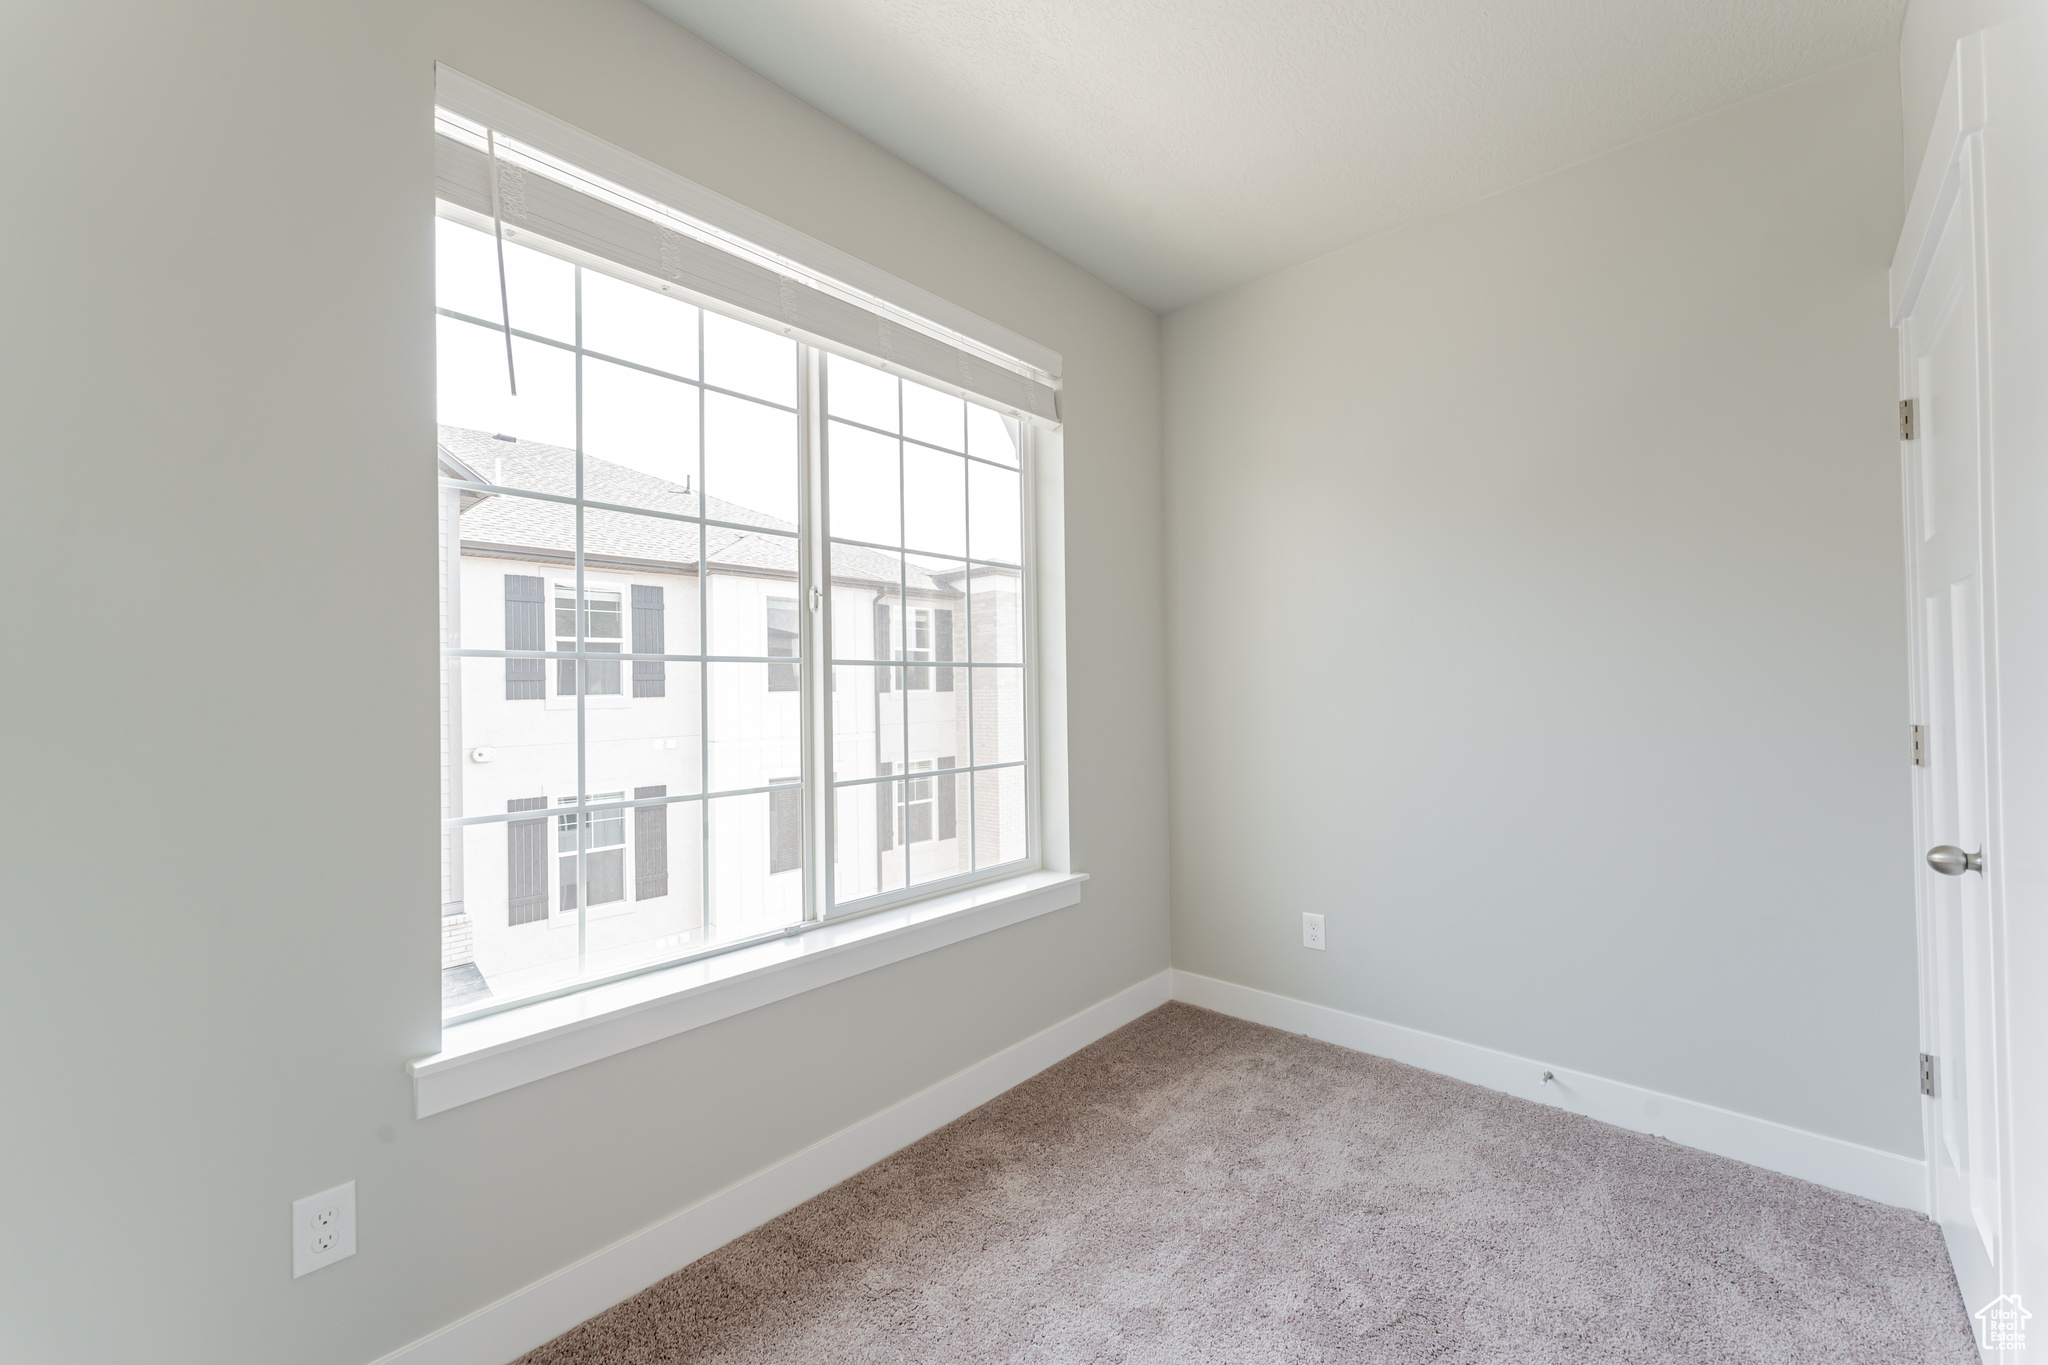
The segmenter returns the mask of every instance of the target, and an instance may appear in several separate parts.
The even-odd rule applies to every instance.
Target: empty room
[[[0,10],[5,578],[23,595],[0,678],[9,874],[0,897],[0,1361],[7,1365],[1069,1365],[1288,1362],[1300,1365],[2024,1365],[2048,1271],[2048,11],[2029,0],[1099,0],[15,0]]]

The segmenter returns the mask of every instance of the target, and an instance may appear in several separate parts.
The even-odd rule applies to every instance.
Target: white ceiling
[[[1897,44],[1904,0],[1136,0],[647,0],[654,8],[1131,296],[1162,311],[1596,155],[1728,104]]]

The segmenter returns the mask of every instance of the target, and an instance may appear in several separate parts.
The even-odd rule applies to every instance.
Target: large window
[[[1031,426],[1018,417],[802,340],[735,307],[523,228],[505,238],[470,205],[444,202],[437,223],[440,565],[444,668],[442,708],[444,997],[453,1018],[745,943],[1027,867],[1032,856],[1026,501]]]

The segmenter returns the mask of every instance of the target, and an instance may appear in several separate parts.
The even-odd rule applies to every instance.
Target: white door
[[[1999,1014],[2002,984],[1994,896],[2000,854],[1996,813],[1996,710],[1989,650],[1990,403],[1981,139],[1959,128],[1946,163],[1931,155],[1927,174],[1943,177],[1931,195],[1900,317],[1903,388],[1912,403],[1913,437],[1903,442],[1913,611],[1915,719],[1924,729],[1915,801],[1923,984],[1923,1047],[1934,1057],[1928,1129],[1933,1213],[1942,1226],[1965,1298],[1972,1309],[1997,1297],[2005,1254]]]

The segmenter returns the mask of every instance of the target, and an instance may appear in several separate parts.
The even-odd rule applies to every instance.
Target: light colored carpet
[[[1418,1070],[1172,1003],[525,1357],[525,1365],[792,1365],[799,1362],[1435,1362],[1891,1363],[1975,1362],[1969,1326],[1937,1229],[1922,1217]]]

